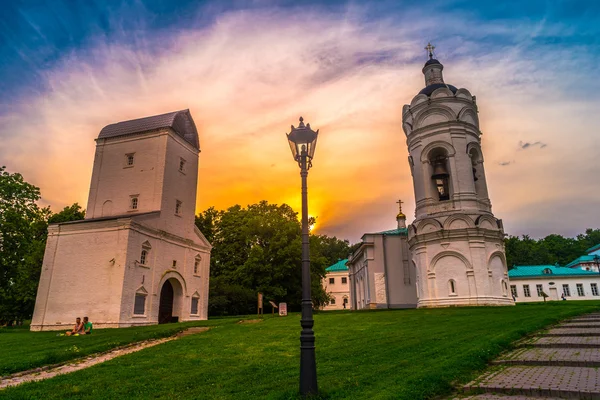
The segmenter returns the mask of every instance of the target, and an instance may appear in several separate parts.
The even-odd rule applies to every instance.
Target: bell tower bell
[[[422,71],[425,79],[425,87],[403,109],[403,128],[406,135],[416,203],[415,219],[409,227],[409,244],[417,277],[418,307],[434,307],[460,305],[510,305],[515,304],[508,292],[508,277],[503,242],[504,234],[501,222],[492,214],[484,168],[476,98],[468,90],[445,83],[442,72],[444,67],[434,56],[434,46],[428,44],[426,48],[428,56]]]

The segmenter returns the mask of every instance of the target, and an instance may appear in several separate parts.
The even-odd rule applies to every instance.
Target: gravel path
[[[192,327],[182,332],[175,336],[159,339],[154,339],[140,342],[116,349],[100,354],[90,356],[53,367],[47,368],[39,368],[14,374],[4,377],[0,377],[0,390],[11,386],[15,386],[23,383],[43,380],[51,378],[58,375],[70,373],[90,367],[124,355],[132,353],[167,342],[175,340],[180,337],[207,331],[209,327]]]

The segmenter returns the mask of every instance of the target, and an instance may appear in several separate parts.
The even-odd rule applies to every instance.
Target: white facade
[[[432,58],[423,66],[426,87],[403,108],[403,128],[406,135],[409,152],[409,162],[413,179],[416,202],[415,219],[408,229],[408,242],[410,249],[412,267],[416,272],[416,289],[419,307],[437,307],[463,305],[514,305],[513,299],[508,292],[508,279],[503,240],[504,234],[501,222],[495,218],[491,211],[484,168],[476,100],[467,89],[458,89],[443,82],[442,63]]]
[[[405,216],[400,212],[397,218],[399,228],[377,233],[368,233],[362,236],[362,245],[349,257],[347,264],[349,269],[350,289],[350,300],[352,309],[405,308],[414,308],[417,304],[415,270],[410,267],[410,254],[407,239],[407,231],[405,223]]]
[[[544,301],[540,291],[543,291],[547,296],[546,301],[552,301],[561,300],[561,295],[564,293],[567,300],[600,300],[600,275],[596,276],[560,276],[521,278],[510,278],[510,285],[511,295],[514,295],[516,303],[525,302],[537,302]]]
[[[323,280],[322,284],[324,289],[330,296],[330,302],[321,309],[326,310],[339,310],[350,309],[350,286],[349,282],[348,271],[336,271],[328,272]]]
[[[85,220],[50,225],[48,238],[31,330],[63,329],[72,325],[76,317],[88,316],[97,328],[155,324],[161,322],[207,319],[210,254],[211,246],[194,224],[199,150],[197,132],[189,110],[110,125],[104,128],[98,138]]]

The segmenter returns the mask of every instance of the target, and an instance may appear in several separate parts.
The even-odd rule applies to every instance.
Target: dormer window
[[[139,206],[139,199],[138,195],[133,195],[131,196],[130,197],[130,210],[137,210]]]
[[[125,167],[132,167],[134,164],[135,160],[134,153],[128,153],[130,154],[126,154],[125,161]]]
[[[177,215],[181,215],[182,211],[182,202],[178,200],[176,201],[175,214]]]
[[[543,274],[551,274],[553,273],[551,269],[550,268],[546,268],[543,270]]]
[[[181,172],[185,172],[185,168],[186,160],[182,158],[180,158],[179,165],[179,171]]]

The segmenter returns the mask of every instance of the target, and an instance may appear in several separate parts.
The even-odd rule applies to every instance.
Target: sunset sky
[[[445,81],[476,94],[479,107],[486,172],[494,214],[503,220],[507,234],[539,237],[554,233],[572,236],[589,227],[600,228],[600,78],[600,1],[399,1],[355,2],[227,1],[206,2],[165,0],[109,1],[98,0],[64,1],[3,1],[0,16],[0,163],[41,188],[44,203],[56,211],[74,202],[86,205],[95,146],[94,137],[109,123],[189,108],[199,130],[201,147],[197,210],[245,205],[265,199],[274,203],[287,203],[300,211],[300,177],[284,135],[300,115],[321,133],[309,179],[310,214],[318,217],[317,232],[357,241],[363,233],[394,228],[398,197],[405,201],[405,213],[413,220],[414,200],[405,136],[401,128],[401,109],[425,86],[421,69],[427,58],[424,47],[430,40],[436,47],[436,56],[444,65]]]

